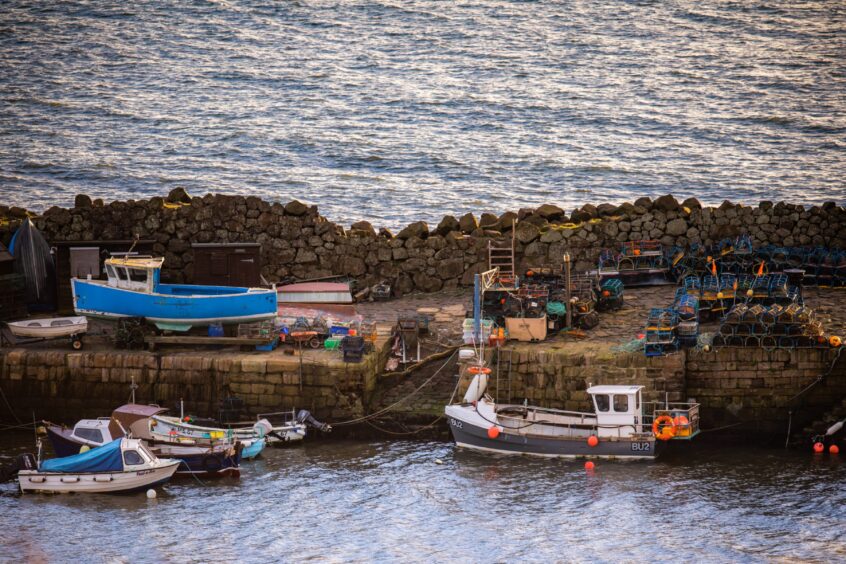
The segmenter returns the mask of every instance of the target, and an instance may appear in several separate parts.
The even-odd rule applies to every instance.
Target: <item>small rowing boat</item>
[[[83,334],[87,331],[88,327],[87,317],[81,316],[75,316],[73,317],[66,317],[35,319],[31,319],[7,323],[11,333],[17,337],[44,338],[42,339],[66,337]]]

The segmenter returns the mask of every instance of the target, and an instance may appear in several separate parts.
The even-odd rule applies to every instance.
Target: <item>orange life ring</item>
[[[664,441],[672,439],[676,434],[676,424],[672,417],[668,415],[661,415],[654,420],[652,427],[653,433],[657,439]]]
[[[474,366],[470,366],[467,370],[468,373],[473,375],[480,374],[491,374],[491,369],[486,367]]]

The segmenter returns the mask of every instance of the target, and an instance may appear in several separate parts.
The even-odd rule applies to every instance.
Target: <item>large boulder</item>
[[[597,208],[597,212],[600,217],[603,217],[615,215],[616,211],[617,211],[618,207],[612,204],[608,203],[602,203]]]
[[[423,239],[428,236],[429,232],[427,223],[423,221],[419,221],[410,224],[397,234],[397,238],[402,239],[409,239],[413,237],[417,237]]]
[[[302,216],[306,214],[309,209],[307,205],[297,200],[293,200],[285,205],[284,208],[287,215],[296,216]]]
[[[666,212],[673,211],[677,211],[681,208],[678,202],[673,196],[668,194],[669,195],[662,196],[656,199],[653,204],[653,208]]]
[[[459,226],[461,231],[466,234],[470,234],[479,226],[477,220],[471,212],[468,212],[459,219]]]
[[[369,235],[376,236],[376,232],[374,228],[370,222],[366,221],[359,221],[351,224],[351,230],[359,231],[364,232]]]
[[[89,195],[83,194],[79,194],[75,196],[74,205],[75,208],[88,208],[92,207],[92,201]]]
[[[698,199],[694,197],[691,197],[684,200],[681,205],[686,208],[690,210],[702,209],[702,206]]]
[[[543,204],[536,209],[534,213],[550,222],[560,221],[561,219],[565,217],[565,211],[560,207],[550,204]]]
[[[440,222],[437,227],[435,231],[438,235],[445,236],[449,233],[460,229],[460,225],[458,220],[454,216],[450,215],[446,215]]]
[[[684,219],[678,218],[669,221],[666,226],[666,231],[668,235],[675,236],[679,236],[683,235],[687,233],[688,227],[687,223]]]
[[[167,197],[167,201],[173,203],[191,203],[191,198],[183,187],[177,187],[170,191]]]
[[[515,235],[518,241],[524,244],[528,244],[536,239],[540,236],[540,232],[539,227],[529,222],[521,222],[517,224]]]

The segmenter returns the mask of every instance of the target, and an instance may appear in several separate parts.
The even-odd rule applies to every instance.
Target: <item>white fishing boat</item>
[[[67,457],[41,461],[38,465],[38,469],[25,469],[18,472],[19,485],[22,492],[61,493],[122,493],[148,489],[167,482],[173,475],[180,464],[179,460],[158,458],[143,445],[140,440],[122,438],[86,452]]]
[[[690,440],[699,433],[699,405],[694,403],[646,403],[642,401],[642,385],[611,385],[591,386],[586,390],[594,407],[594,412],[567,411],[526,405],[502,405],[486,394],[490,369],[472,366],[474,376],[462,402],[446,406],[445,414],[457,447],[502,454],[515,454],[545,457],[655,460],[670,439]]]
[[[64,337],[71,337],[74,349],[80,349],[82,345],[81,336],[87,332],[88,326],[87,318],[83,316],[66,317],[35,319],[31,319],[6,323],[10,331],[16,337],[47,339],[52,339]]]

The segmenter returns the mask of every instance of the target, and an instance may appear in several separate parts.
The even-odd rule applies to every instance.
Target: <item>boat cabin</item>
[[[624,436],[642,431],[643,418],[642,407],[642,392],[643,386],[633,385],[598,385],[586,389],[593,403],[597,419],[598,431],[599,436]]]
[[[110,442],[117,437],[113,437],[109,426],[111,418],[99,418],[97,419],[84,419],[77,422],[74,426],[71,437],[93,448]],[[122,436],[121,432],[118,436]]]
[[[133,257],[131,258],[113,258],[105,260],[105,265],[109,286],[146,293],[155,293],[159,285],[160,273],[164,258]]]

